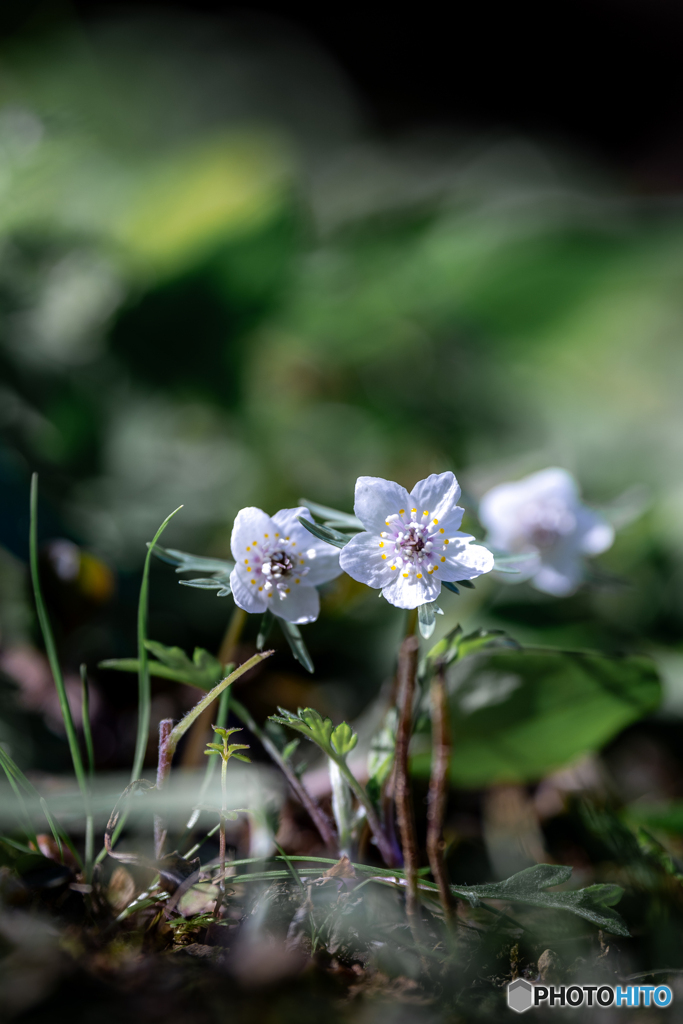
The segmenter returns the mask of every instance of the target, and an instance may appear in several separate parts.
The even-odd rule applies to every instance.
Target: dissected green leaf
[[[610,658],[594,654],[530,649],[503,652],[482,650],[477,655],[459,659],[449,671],[449,697],[453,743],[450,778],[458,785],[476,787],[502,782],[523,782],[536,780],[590,751],[596,750],[627,725],[657,708],[662,689],[654,662],[644,657]],[[431,754],[426,743],[419,749],[419,738],[411,766],[418,775],[429,775]],[[485,634],[457,640],[462,650],[468,642],[474,652],[491,638]]]
[[[358,740],[358,734],[345,722],[343,722],[335,728],[331,735],[332,744],[339,755],[344,757],[354,749]]]
[[[145,646],[159,661],[149,661],[148,666],[151,675],[196,687],[206,691],[210,689],[231,670],[229,666],[222,666],[214,656],[202,648],[195,648],[192,661],[179,647],[169,647],[154,641],[146,641]],[[137,672],[139,667],[139,659],[109,659],[99,663],[99,667],[118,671]]]
[[[296,715],[278,706],[279,714],[270,716],[271,721],[287,726],[298,731],[320,747],[328,754],[332,753],[331,739],[334,728],[333,724],[329,718],[323,718],[315,709],[309,708],[303,709],[299,708]]]
[[[466,887],[451,886],[453,893],[468,899],[496,899],[512,901],[549,909],[567,910],[614,934],[628,936],[629,932],[621,916],[611,908],[618,903],[623,893],[621,886],[610,884],[596,884],[580,890],[555,892],[547,892],[549,888],[562,884],[570,878],[572,871],[570,867],[542,864],[538,864],[517,873],[504,881]]]

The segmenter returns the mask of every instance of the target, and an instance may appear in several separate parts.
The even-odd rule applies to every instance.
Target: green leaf
[[[479,629],[463,637],[461,627],[458,625],[443,638],[427,653],[425,661],[421,667],[421,678],[437,664],[448,665],[468,655],[478,653],[486,649],[497,647],[519,649],[519,644],[502,630],[485,630]]]
[[[282,757],[284,761],[289,761],[297,749],[300,744],[300,740],[296,738],[286,744],[282,751]]]
[[[215,573],[215,576],[210,578],[198,578],[191,580],[179,580],[180,585],[182,585],[207,590],[218,590],[218,597],[230,596],[231,592],[230,574],[226,572]]]
[[[296,715],[278,706],[279,715],[269,716],[271,721],[287,726],[303,734],[307,738],[318,745],[327,755],[332,754],[331,739],[334,728],[333,724],[329,718],[323,718],[315,709],[309,708],[303,709],[299,708]]]
[[[270,610],[268,608],[262,617],[256,644],[258,651],[263,650],[273,627],[275,618]]]
[[[289,645],[294,658],[310,673],[314,673],[314,665],[304,642],[299,628],[294,624],[282,618],[278,617],[278,622]]]
[[[420,634],[426,639],[430,638],[434,632],[436,620],[436,613],[433,603],[421,604],[418,607],[418,621]]]
[[[335,728],[331,735],[332,744],[340,756],[345,757],[355,748],[358,740],[358,736],[351,727],[345,722],[343,722]]]
[[[154,554],[163,561],[177,567],[175,572],[180,573],[188,571],[200,571],[212,573],[222,573],[229,576],[236,564],[232,561],[198,556],[175,549],[166,549],[157,544],[154,548]]]
[[[457,586],[453,583],[445,581],[442,581],[442,586],[458,596],[460,592]]]
[[[387,713],[380,729],[376,732],[371,741],[368,757],[368,791],[371,791],[371,787],[379,791],[390,773],[394,760],[398,714],[397,708],[393,707]]]
[[[332,528],[315,523],[303,517],[299,516],[298,521],[316,538],[339,548],[343,548],[351,540],[351,536],[347,534],[343,534]]]
[[[334,527],[339,526],[356,530],[361,531],[365,529],[362,522],[355,515],[343,512],[302,498],[299,503],[304,505],[309,509],[311,513],[324,521],[325,525]]]
[[[557,909],[569,911],[614,934],[629,937],[629,932],[621,916],[611,909],[621,898],[623,890],[620,886],[609,884],[596,884],[580,890],[556,892],[547,892],[548,888],[565,883],[571,875],[572,869],[568,867],[543,864],[539,864],[522,871],[501,882],[465,887],[450,886],[454,894],[469,899],[496,899],[517,902],[548,909]]]
[[[158,658],[158,661],[148,661],[148,672],[154,676],[197,687],[205,691],[209,690],[231,670],[226,666],[222,666],[215,657],[202,648],[195,648],[192,661],[180,648],[167,646],[154,641],[145,641],[145,648]],[[119,671],[139,672],[139,659],[110,659],[100,662],[98,667]]]
[[[449,671],[449,697],[453,742],[451,777],[455,784],[473,788],[504,782],[524,782],[537,780],[586,753],[600,748],[624,727],[657,708],[662,690],[654,662],[644,657],[609,658],[594,654],[530,649],[503,652],[479,648],[491,639],[490,634],[472,635],[459,641],[458,663]],[[431,756],[427,743],[420,750],[417,736],[415,755],[410,762],[417,775],[429,775]],[[468,644],[478,655],[462,658],[462,649]],[[446,659],[452,652],[446,647]]]

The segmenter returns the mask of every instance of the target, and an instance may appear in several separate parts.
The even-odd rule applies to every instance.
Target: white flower
[[[457,505],[460,489],[453,472],[432,475],[417,483],[410,494],[397,483],[374,477],[360,477],[356,482],[354,511],[367,531],[356,536],[341,550],[340,566],[352,577],[374,588],[381,588],[386,601],[400,608],[412,609],[435,600],[441,591],[441,583],[473,579],[493,568],[493,556],[487,549],[472,542],[474,538],[459,531],[464,510]]]
[[[298,515],[311,520],[310,512],[304,507],[280,510],[272,518],[256,507],[248,507],[241,510],[236,517],[231,538],[231,548],[236,565],[231,574],[230,581],[234,600],[239,607],[250,613],[263,613],[268,609],[275,615],[296,624],[313,622],[319,614],[320,600],[316,587],[340,575],[338,551],[326,543],[315,539],[297,520]]]
[[[479,518],[488,531],[486,540],[493,548],[512,553],[528,553],[530,557],[528,568],[519,576],[510,578],[509,582],[519,582],[528,578],[536,589],[560,597],[574,593],[584,577],[583,556],[596,555],[608,549],[614,541],[614,529],[601,515],[582,504],[577,484],[571,474],[561,468],[549,468],[512,483],[505,483],[494,487],[485,494],[480,503]]]

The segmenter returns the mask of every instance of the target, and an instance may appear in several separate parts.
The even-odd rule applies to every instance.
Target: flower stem
[[[453,922],[454,909],[453,898],[449,887],[444,855],[443,824],[447,800],[448,771],[451,752],[451,736],[444,667],[439,666],[432,679],[430,688],[432,735],[432,761],[428,801],[428,811],[427,850],[432,874],[438,886],[445,922],[450,927]]]
[[[398,672],[399,680],[399,719],[396,742],[394,777],[394,790],[398,823],[402,846],[406,881],[406,907],[410,926],[416,941],[419,918],[418,883],[418,852],[414,817],[408,773],[408,757],[410,740],[412,732],[413,706],[416,681],[419,642],[417,636],[412,635],[405,638],[400,647]]]
[[[246,662],[233,671],[220,682],[201,700],[195,705],[173,729],[168,738],[169,751],[171,759],[179,741],[202,712],[216,700],[224,690],[244,674],[261,662],[274,654],[273,649],[255,654]]]
[[[285,761],[277,747],[257,724],[246,708],[233,698],[231,706],[233,712],[249,729],[257,738],[274,762],[279,766],[286,778],[295,796],[305,808],[318,831],[325,845],[330,849],[336,848],[337,840],[328,818],[296,775],[289,763]]]
[[[352,773],[345,760],[330,749],[326,752],[337,764],[343,777],[365,810],[368,823],[376,844],[384,860],[388,867],[398,867],[396,853],[385,833],[375,809],[368,795]]]
[[[156,786],[158,791],[162,789],[170,772],[173,753],[169,749],[169,739],[173,726],[173,719],[162,719],[159,724],[159,739],[158,762]],[[155,855],[157,860],[161,859],[167,834],[167,827],[161,815],[155,815],[154,823]]]
[[[226,851],[225,816],[227,804],[227,770],[228,758],[224,753],[222,757],[221,776],[222,804],[220,815],[219,848],[220,869],[219,884],[219,891],[214,910],[214,919],[218,920],[219,913],[225,894]],[[224,748],[227,748],[227,742],[224,738]]]

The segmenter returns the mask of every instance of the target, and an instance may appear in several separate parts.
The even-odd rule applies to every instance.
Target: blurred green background
[[[135,652],[135,604],[145,546],[166,514],[182,503],[163,543],[197,553],[228,557],[232,519],[241,506],[254,504],[273,512],[306,497],[350,511],[358,474],[385,475],[410,487],[428,473],[453,468],[465,491],[466,527],[479,536],[476,501],[489,486],[553,464],[574,471],[590,504],[608,504],[621,494],[645,509],[601,559],[602,577],[563,601],[488,580],[460,598],[445,594],[438,635],[457,623],[505,628],[521,641],[655,655],[665,674],[668,723],[683,709],[683,407],[680,400],[683,359],[683,217],[676,197],[638,193],[609,165],[567,143],[515,132],[447,126],[378,131],[340,67],[309,38],[285,25],[148,13],[87,24],[63,21],[6,36],[0,72],[0,663],[7,709],[0,736],[21,760],[49,770],[66,766],[49,678],[41,659],[26,581],[29,475],[40,471],[44,582],[74,694],[77,666],[85,660],[92,671],[97,758],[109,769],[128,764],[134,737],[136,680],[96,670],[97,661]],[[311,703],[338,718],[360,714],[390,675],[402,617],[368,590],[344,578],[326,588],[322,618],[304,633],[319,671],[307,678],[285,651],[244,697],[262,717],[279,704]],[[150,636],[164,643],[217,650],[233,602],[177,586],[172,570],[158,563],[152,574]],[[153,720],[176,713],[190,697],[156,683]],[[245,651],[256,637],[255,621],[245,637]]]

